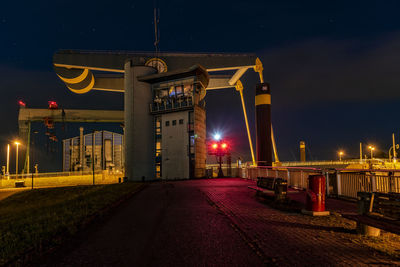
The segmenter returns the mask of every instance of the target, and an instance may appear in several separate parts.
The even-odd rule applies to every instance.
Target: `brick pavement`
[[[218,267],[225,266],[229,267],[256,266],[263,266],[263,262],[232,228],[229,220],[211,205],[196,185],[192,185],[192,181],[179,181],[181,182],[153,183],[119,207],[106,219],[90,226],[73,239],[59,247],[55,252],[32,263],[32,266],[169,266],[213,266]]]
[[[284,212],[270,207],[255,197],[255,192],[247,187],[255,182],[232,178],[153,183],[117,209],[110,218],[91,227],[69,243],[59,248],[57,252],[33,264],[45,266],[227,266],[340,266],[398,265],[400,264],[385,254],[354,242],[356,235],[354,229],[355,223],[339,216],[319,217],[311,217],[295,212]],[[330,207],[349,212],[355,209],[355,204],[328,200]]]
[[[317,218],[295,213],[288,213],[273,209],[255,200],[254,191],[247,189],[248,184],[253,186],[253,182],[236,179],[221,179],[219,180],[207,180],[208,186],[198,185],[200,189],[232,222],[243,234],[249,243],[258,253],[266,263],[282,266],[358,266],[381,265],[396,265],[400,262],[393,261],[387,256],[366,247],[355,244],[351,240],[355,233],[350,228],[353,224],[340,217],[333,216],[321,218]],[[328,203],[331,208],[336,207],[337,210],[350,212],[355,210],[355,203],[347,203],[350,208],[346,208],[347,205],[340,205],[337,199]],[[342,220],[339,227],[338,220]]]

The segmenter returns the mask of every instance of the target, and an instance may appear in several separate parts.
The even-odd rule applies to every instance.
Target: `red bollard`
[[[323,175],[309,175],[308,182],[308,187],[306,197],[306,210],[302,210],[303,213],[315,216],[320,216],[329,215],[329,211],[325,211],[325,204],[326,180]]]

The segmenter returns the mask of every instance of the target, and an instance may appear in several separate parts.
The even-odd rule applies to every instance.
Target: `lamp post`
[[[395,148],[392,146],[390,148],[388,152],[389,156],[389,161],[393,161],[393,163],[396,163],[397,161],[397,156],[396,158],[397,153],[395,156],[395,150],[396,149],[400,148],[399,147],[399,144],[396,144]],[[392,152],[391,151],[393,150],[393,157],[392,159],[392,154],[391,154]]]
[[[393,132],[392,136],[393,148],[393,162],[395,163],[397,160],[396,146],[395,139],[395,135]]]
[[[339,161],[342,161],[342,155],[344,155],[344,152],[343,151],[339,151],[338,153],[339,157]]]
[[[371,146],[367,147],[370,149],[371,153],[371,159],[373,159],[373,152],[375,149],[375,147]]]
[[[9,164],[10,150],[10,146],[8,143],[7,148],[7,164],[6,171],[6,175],[9,175]]]
[[[18,150],[20,143],[17,141],[14,142],[14,143],[16,146],[16,178],[17,180],[18,172]]]

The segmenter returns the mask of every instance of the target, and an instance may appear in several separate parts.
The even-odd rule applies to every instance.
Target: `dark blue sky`
[[[379,1],[156,1],[160,10],[160,51],[211,52],[255,52],[263,61],[265,79],[272,84],[273,122],[281,161],[298,159],[298,141],[305,140],[312,159],[333,159],[340,148],[344,149],[348,155],[358,156],[359,142],[374,143],[383,151],[389,150],[392,131],[400,141],[399,105],[400,101],[400,32],[399,1]],[[0,5],[0,123],[0,164],[3,165],[6,143],[17,135],[17,99],[24,99],[30,107],[44,107],[50,99],[57,100],[64,108],[101,108],[122,109],[122,96],[117,94],[93,92],[83,95],[75,95],[68,91],[52,70],[52,54],[60,49],[153,51],[153,1],[100,1],[3,1]],[[233,89],[209,93],[207,98],[208,112],[207,122],[209,131],[220,128],[233,138],[237,151],[235,155],[249,155],[239,96]],[[257,76],[249,72],[244,78],[246,101],[252,126],[254,121],[253,109],[254,87]],[[72,125],[64,135],[76,135],[78,125]],[[44,127],[37,125],[38,130],[44,132]],[[222,100],[232,104],[221,105]]]

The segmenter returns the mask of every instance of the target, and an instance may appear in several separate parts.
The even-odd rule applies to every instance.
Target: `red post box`
[[[309,175],[308,180],[308,186],[306,200],[306,208],[308,211],[319,212],[324,212],[325,210],[325,199],[326,181],[324,176],[322,175]]]

